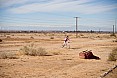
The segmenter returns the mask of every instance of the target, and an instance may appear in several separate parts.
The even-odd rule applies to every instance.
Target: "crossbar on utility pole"
[[[77,37],[78,33],[77,35],[78,27],[78,18],[80,17],[73,17],[76,18],[76,39]]]

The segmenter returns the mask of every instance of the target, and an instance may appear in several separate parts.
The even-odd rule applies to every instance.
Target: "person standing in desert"
[[[62,46],[62,48],[65,47],[69,46],[68,47],[70,50],[70,46],[69,42],[70,44],[69,40],[70,42],[69,36],[66,36],[64,40],[64,42]]]

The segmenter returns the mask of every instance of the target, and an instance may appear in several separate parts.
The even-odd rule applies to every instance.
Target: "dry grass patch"
[[[112,51],[109,55],[108,60],[111,61],[116,61],[117,59],[117,48],[113,49]]]
[[[61,55],[63,53],[57,52],[52,52],[53,55]]]
[[[7,38],[12,38],[9,36],[7,36]]]
[[[0,39],[0,42],[2,42],[2,39]]]
[[[117,38],[116,40],[113,40],[113,42],[117,42]]]
[[[0,55],[0,59],[18,59],[19,58],[15,53],[9,52],[1,52]]]
[[[110,36],[112,36],[116,37],[116,35],[114,34],[110,34]]]
[[[35,38],[31,36],[30,39],[34,39]]]
[[[50,37],[50,39],[54,39],[54,37]]]
[[[38,47],[34,46],[34,44],[30,44],[32,45],[25,46],[20,49],[20,53],[24,55],[37,56],[46,56],[47,54],[46,50],[44,48],[40,47],[36,48]]]

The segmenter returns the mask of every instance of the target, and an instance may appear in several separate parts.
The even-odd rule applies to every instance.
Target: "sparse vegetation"
[[[12,38],[9,36],[7,36],[7,38]]]
[[[0,45],[0,71],[0,78],[5,78],[5,77],[9,78],[9,77],[13,78],[14,77],[18,78],[23,77],[48,77],[63,77],[67,78],[72,77],[80,77],[89,78],[94,77],[92,78],[98,77],[103,74],[103,73],[109,71],[107,70],[111,68],[111,66],[116,65],[117,60],[113,62],[109,61],[108,63],[107,60],[107,54],[108,56],[110,50],[112,50],[112,47],[116,47],[117,43],[116,44],[117,38],[117,37],[112,36],[109,35],[112,33],[100,33],[102,34],[94,33],[83,33],[79,32],[78,34],[78,38],[76,38],[76,33],[66,33],[70,38],[71,44],[70,42],[71,47],[69,50],[68,47],[64,48],[62,48],[62,45],[64,41],[65,36],[66,37],[64,33],[54,32],[56,33],[52,32],[56,35],[52,35],[52,33],[47,33],[47,36],[46,36],[42,33],[45,31],[43,31],[39,33],[11,33],[8,35],[5,33],[1,33],[2,35]],[[101,58],[103,60],[99,61],[91,59],[80,59],[78,55],[80,51],[87,50],[85,49],[93,50],[95,54]],[[107,78],[115,78],[113,77],[111,76]],[[32,36],[35,39],[31,39]],[[51,39],[51,37],[54,37],[54,39]],[[7,36],[5,38],[4,35],[4,34]],[[9,36],[12,38],[7,38]],[[55,71],[60,71],[58,72],[53,72]],[[45,75],[43,74],[46,72],[47,72]],[[68,69],[67,73],[66,70],[66,69]],[[14,34],[14,36],[11,35]],[[117,34],[115,34],[116,36],[117,36]],[[115,71],[114,71],[115,73],[117,72]],[[74,73],[74,74],[71,73],[75,72]],[[117,76],[114,77],[116,78]]]
[[[110,36],[112,36],[116,37],[117,36],[113,33],[114,34],[110,34]]]
[[[17,58],[16,54],[8,52],[4,52],[0,53],[0,59],[18,59],[18,56]]]
[[[35,38],[31,36],[30,39],[34,39]]]
[[[113,49],[111,53],[110,52],[108,60],[111,61],[116,61],[117,59],[117,48]]]
[[[50,37],[50,39],[54,39],[54,37]]]
[[[2,42],[2,39],[0,39],[0,42]]]
[[[56,34],[53,33],[49,34],[50,38],[50,39],[54,39],[54,35]]]
[[[60,55],[62,53],[58,52],[53,52],[54,55]]]
[[[116,40],[113,40],[113,42],[117,42],[117,38]]]
[[[80,36],[85,36],[82,34],[80,34]]]
[[[47,54],[47,53],[44,48],[41,47],[37,48],[33,45],[35,44],[30,44],[32,45],[24,46],[24,47],[20,49],[21,54],[33,56],[46,56]]]

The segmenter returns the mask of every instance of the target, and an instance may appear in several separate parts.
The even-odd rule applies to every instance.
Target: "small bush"
[[[62,53],[58,52],[53,52],[54,55],[60,55]]]
[[[1,53],[0,54],[0,59],[18,59],[18,57],[16,56],[17,55],[9,52],[3,52]]]
[[[54,39],[54,37],[50,37],[50,39]]]
[[[13,36],[14,36],[14,34],[10,35]]]
[[[2,39],[0,39],[0,42],[2,42]]]
[[[42,56],[47,55],[47,53],[44,48],[41,48],[41,47],[37,49],[36,54],[38,56]]]
[[[111,61],[116,61],[117,59],[117,48],[113,49],[112,51],[109,55],[108,60]]]
[[[31,36],[30,39],[34,39],[35,38]]]
[[[85,36],[82,34],[80,34],[80,36]]]
[[[12,37],[11,36],[7,36],[8,39]]]
[[[12,38],[9,36],[7,36],[7,38]]]
[[[117,42],[117,39],[114,41]]]
[[[0,53],[0,59],[6,59],[7,57],[6,53]]]
[[[117,38],[116,40],[113,40],[113,42],[117,42]]]
[[[114,34],[110,34],[110,36],[112,36],[116,37],[116,35]]]
[[[44,48],[38,47],[40,48],[37,48],[33,45],[32,44],[28,46],[24,46],[24,47],[20,49],[20,52],[23,52],[21,54],[33,56],[43,56],[47,55],[47,53]]]

